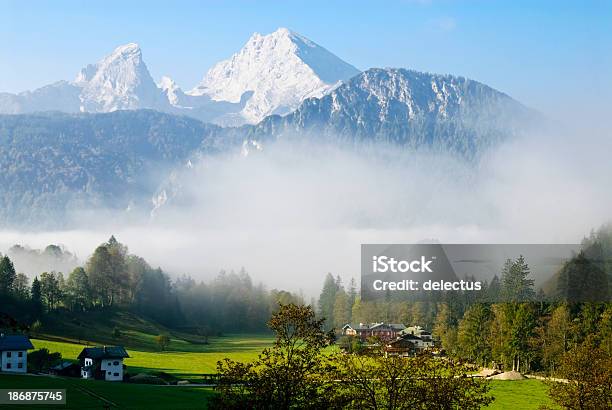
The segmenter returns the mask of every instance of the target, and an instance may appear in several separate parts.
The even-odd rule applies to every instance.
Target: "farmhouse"
[[[417,350],[417,341],[413,338],[419,338],[411,335],[404,335],[397,338],[387,343],[384,348],[386,354],[400,355],[403,356],[410,355],[414,354]]]
[[[403,324],[386,323],[382,322],[378,323],[366,324],[360,323],[357,325],[346,324],[342,329],[342,335],[356,336],[363,340],[372,337],[377,337],[384,340],[394,340],[405,327]]]
[[[81,361],[81,377],[87,379],[92,378],[110,381],[123,381],[124,368],[123,359],[130,357],[122,346],[103,346],[101,347],[84,348],[77,358]]]
[[[400,332],[400,336],[405,337],[413,336],[412,340],[415,342],[417,348],[421,349],[430,348],[434,347],[434,341],[431,332],[425,330],[419,326],[411,326],[404,329]]]
[[[28,337],[24,335],[5,335],[3,332],[0,336],[0,371],[7,372],[12,372],[27,373],[27,350],[34,348]]]

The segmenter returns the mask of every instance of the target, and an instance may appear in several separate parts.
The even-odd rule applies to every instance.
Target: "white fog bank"
[[[210,278],[220,270],[246,268],[255,280],[264,282],[269,288],[302,289],[308,295],[316,295],[327,272],[358,279],[360,243],[409,243],[434,239],[443,243],[576,243],[593,229],[612,218],[612,163],[609,159],[612,143],[602,130],[584,135],[534,136],[505,144],[477,164],[468,164],[449,156],[410,152],[380,147],[342,149],[311,144],[276,143],[246,157],[235,155],[207,159],[180,177],[181,196],[167,205],[148,223],[116,224],[111,221],[84,221],[80,230],[28,233],[4,231],[0,235],[0,249],[4,250],[16,243],[42,248],[50,243],[61,244],[83,260],[101,243],[113,234],[133,252],[173,274],[186,273],[198,278]]]

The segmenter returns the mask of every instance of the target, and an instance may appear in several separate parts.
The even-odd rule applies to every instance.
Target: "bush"
[[[565,383],[551,383],[549,394],[556,403],[565,408],[572,409],[599,409],[612,408],[612,357],[599,347],[595,346],[592,340],[588,340],[578,345],[564,355],[559,375],[569,381]]]
[[[45,348],[41,348],[43,349],[36,350],[32,352],[27,355],[28,366],[30,370],[39,371],[47,370],[52,367],[60,363],[62,358],[61,354],[57,352],[51,353]]]
[[[165,334],[159,334],[155,339],[156,342],[160,348],[161,352],[167,349],[171,342],[171,340],[169,336]]]

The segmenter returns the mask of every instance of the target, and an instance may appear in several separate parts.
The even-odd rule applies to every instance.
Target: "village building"
[[[68,361],[64,361],[54,366],[49,369],[49,373],[52,375],[68,377],[79,377],[81,374],[81,367],[79,364]]]
[[[386,354],[405,356],[414,355],[417,351],[417,341],[413,339],[418,337],[410,335],[403,335],[405,336],[400,336],[386,344],[384,350]]]
[[[433,348],[434,344],[432,333],[426,330],[419,326],[411,326],[402,330],[400,336],[412,336],[417,337],[412,339],[416,344],[416,347],[420,349]]]
[[[24,335],[6,335],[2,333],[0,336],[0,371],[5,372],[10,372],[27,373],[27,350],[33,349],[34,347],[28,337]]]
[[[379,322],[381,323],[374,323],[368,324],[360,323],[357,325],[346,324],[342,329],[342,335],[355,336],[364,341],[371,337],[375,337],[384,340],[392,340],[397,338],[401,331],[407,327],[403,324]]]
[[[125,349],[121,346],[104,346],[100,347],[84,348],[78,357],[81,363],[81,377],[87,379],[92,378],[110,381],[123,381],[124,369],[123,358],[130,358]]]

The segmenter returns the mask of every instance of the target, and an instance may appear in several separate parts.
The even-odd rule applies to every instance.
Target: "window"
[[[111,372],[109,371],[108,370],[107,375],[111,375]]]
[[[116,366],[120,364],[119,363],[118,361],[114,361],[113,364],[114,365]]]
[[[10,369],[12,365],[11,363],[7,363],[6,366],[7,369]]]
[[[114,373],[114,376],[119,376],[119,373],[115,372],[117,373]]]
[[[8,358],[12,357],[12,353],[11,351],[7,351],[6,353],[6,357]]]
[[[20,369],[23,368],[23,363],[19,362],[21,363],[18,363],[18,366],[16,366]]]
[[[19,358],[23,357],[23,352],[21,351],[19,352],[18,353],[18,357],[21,357]]]

